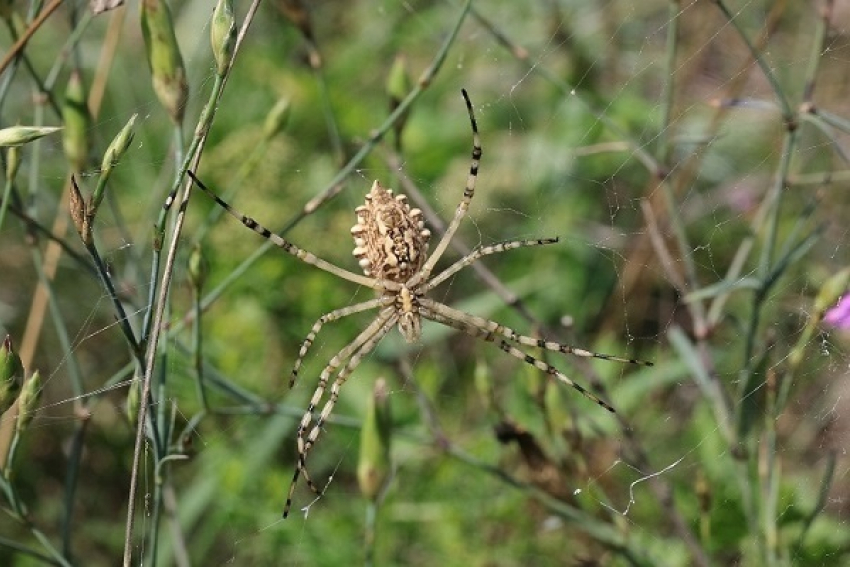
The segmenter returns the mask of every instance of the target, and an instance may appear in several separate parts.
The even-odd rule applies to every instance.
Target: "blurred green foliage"
[[[339,194],[302,219],[299,214],[370,139],[391,112],[386,80],[401,53],[414,87],[463,14],[458,2],[302,2],[279,0],[261,5],[230,68],[196,173],[218,195],[275,231],[298,219],[285,237],[321,257],[355,271],[349,228],[373,179],[404,193],[393,156],[441,219],[450,219],[464,189],[472,137],[459,89],[469,90],[484,148],[476,195],[458,238],[471,247],[512,239],[559,236],[560,244],[498,254],[481,261],[521,300],[529,319],[467,268],[433,293],[432,298],[533,335],[656,363],[650,368],[530,351],[613,404],[616,416],[489,344],[426,322],[421,344],[410,347],[394,332],[355,370],[307,463],[312,479],[327,490],[319,500],[299,485],[292,517],[279,520],[295,461],[295,430],[323,367],[375,314],[348,317],[323,327],[291,392],[288,377],[302,340],[321,314],[370,298],[372,294],[273,249],[241,270],[263,242],[196,190],[186,208],[161,346],[144,341],[164,265],[151,276],[156,220],[199,131],[195,125],[219,83],[210,44],[210,2],[171,2],[171,23],[182,63],[177,93],[164,110],[155,93],[136,7],[92,16],[84,5],[66,5],[46,20],[0,76],[0,126],[63,126],[61,107],[68,80],[79,72],[89,95],[88,149],[69,163],[58,136],[20,147],[22,166],[1,194],[10,211],[0,223],[0,334],[14,337],[29,377],[37,367],[44,387],[34,420],[17,436],[13,408],[0,422],[1,470],[0,565],[116,565],[123,552],[135,429],[124,410],[131,382],[141,384],[140,352],[156,354],[151,411],[158,429],[145,435],[133,535],[134,565],[347,565],[367,562],[393,565],[835,565],[848,561],[847,482],[831,475],[844,449],[846,337],[824,325],[815,298],[828,277],[846,266],[847,97],[846,10],[831,11],[832,3],[476,0],[450,45],[445,63],[411,108],[398,140],[392,127],[345,181]],[[385,377],[392,408],[393,479],[370,520],[357,481],[359,431],[377,378]],[[136,113],[133,140],[114,167],[94,227],[94,241],[114,294],[97,277],[97,261],[67,225],[67,179],[76,170],[83,197],[95,189],[106,147]],[[25,33],[39,7],[22,3],[2,12],[7,50]],[[209,269],[199,291],[187,265],[198,241]],[[280,100],[289,101],[281,130],[263,124]],[[167,251],[179,206],[173,206],[163,227]],[[116,325],[116,303],[127,312],[131,330]],[[47,302],[39,308],[37,282],[49,281]],[[236,26],[243,26],[247,6],[235,6]],[[203,303],[200,327],[192,329],[197,300]]]

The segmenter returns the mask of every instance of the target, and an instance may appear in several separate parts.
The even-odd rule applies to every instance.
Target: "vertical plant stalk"
[[[163,272],[149,339],[146,344],[147,351],[142,386],[142,394],[139,408],[129,491],[123,563],[124,567],[131,567],[135,504],[147,412],[150,400],[152,379],[169,291],[173,273],[175,259],[192,185],[190,181],[186,183],[177,214]],[[183,172],[193,163],[197,166],[201,156],[207,133],[211,127],[220,97],[244,37],[259,7],[259,0],[254,0],[249,8],[233,49],[233,57],[224,72],[217,73],[215,82],[208,101],[201,113],[192,143],[181,166],[180,172],[168,197],[160,217],[164,219],[173,202],[183,178]]]
[[[766,554],[769,564],[775,564],[779,561],[778,507],[781,478],[780,461],[777,457],[777,439],[776,422],[785,408],[791,383],[796,369],[792,363],[783,376],[777,377],[772,369],[768,383],[765,413],[765,439],[763,444],[765,454],[766,476],[764,480],[763,509]],[[812,102],[815,86],[815,81],[825,48],[833,10],[833,0],[826,0],[822,8],[821,16],[812,41],[812,46],[804,82],[803,100],[800,108],[804,111],[814,106]],[[784,160],[782,172],[783,188],[788,185],[788,164]],[[834,281],[840,282],[838,287],[845,288],[846,276],[840,273],[834,276]],[[787,137],[792,148],[796,139],[796,128],[788,132]],[[824,480],[828,487],[831,479],[831,467],[827,467],[827,474]],[[816,317],[821,319],[825,308],[819,308]],[[816,506],[812,519],[820,512]],[[803,529],[804,534],[810,522]],[[788,122],[789,130],[792,122]],[[782,384],[776,384],[779,379]],[[807,329],[814,327],[807,325]]]
[[[204,379],[204,370],[203,347],[201,301],[203,285],[206,278],[207,269],[200,245],[196,244],[190,256],[188,271],[192,289],[192,296],[194,316],[192,330],[192,345],[191,349],[194,367],[197,393],[202,409],[202,413],[210,412]]]

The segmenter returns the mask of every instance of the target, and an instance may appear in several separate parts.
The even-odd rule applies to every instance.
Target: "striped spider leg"
[[[298,247],[234,209],[188,172],[200,189],[244,225],[300,260],[350,282],[374,289],[378,297],[323,314],[313,325],[302,343],[291,374],[290,385],[294,384],[306,356],[324,325],[352,315],[375,309],[379,312],[368,326],[329,360],[320,375],[318,383],[297,429],[297,460],[283,512],[284,519],[289,514],[298,480],[302,475],[308,487],[318,495],[323,494],[307,473],[306,461],[339,397],[342,386],[361,362],[396,325],[407,343],[416,343],[421,336],[421,318],[427,319],[492,342],[498,341],[505,352],[553,376],[613,413],[612,407],[553,367],[525,353],[513,344],[582,356],[629,363],[652,365],[650,363],[593,352],[520,334],[498,323],[460,311],[427,297],[427,293],[466,267],[484,257],[514,249],[556,243],[558,238],[510,241],[478,248],[456,261],[432,278],[431,274],[446,250],[468,210],[474,195],[482,149],[472,104],[466,92],[462,91],[470,122],[473,140],[472,157],[463,196],[449,225],[430,256],[427,251],[431,232],[424,227],[421,210],[410,207],[404,194],[395,195],[376,180],[365,198],[365,203],[356,209],[357,221],[351,230],[355,245],[353,252],[364,275],[357,274],[326,261]]]

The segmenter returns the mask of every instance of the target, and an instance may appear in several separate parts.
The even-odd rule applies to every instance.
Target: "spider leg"
[[[418,274],[408,282],[408,287],[413,287],[423,281],[427,281],[436,264],[444,253],[468,210],[471,201],[474,195],[480,161],[482,154],[482,147],[472,104],[465,89],[461,90],[466,105],[473,135],[473,147],[470,168],[462,199],[457,208],[454,216],[436,247]]]
[[[386,306],[395,299],[391,297],[381,297],[349,306],[329,312],[321,316],[314,324],[302,343],[290,377],[290,389],[294,386],[299,371],[307,354],[323,325],[357,313],[383,306]]]
[[[348,281],[374,289],[395,289],[391,282],[364,276],[339,267],[316,256],[300,248],[261,225],[254,219],[241,213],[223,200],[197,178],[193,172],[187,170],[187,173],[201,190],[241,223],[286,252],[306,263],[328,272]]]
[[[481,338],[494,343],[498,340],[498,345],[503,351],[544,372],[573,388],[589,399],[611,412],[616,413],[613,407],[605,402],[549,364],[539,360],[515,347],[504,339],[499,339],[500,334],[478,326],[473,322],[471,317],[467,314],[459,312],[469,318],[457,319],[448,317],[428,307],[422,306],[419,311],[421,316],[461,331],[471,336]],[[445,307],[430,300],[428,303]]]
[[[522,247],[542,245],[558,243],[559,237],[549,238],[524,240],[506,241],[483,247],[478,247],[462,258],[457,261],[430,280],[422,288],[421,293],[426,293],[436,287],[462,269],[472,264],[482,257]]]
[[[460,320],[465,324],[502,337],[519,344],[541,348],[546,350],[588,358],[594,358],[611,361],[647,366],[654,366],[653,362],[640,360],[602,353],[593,352],[577,347],[520,334],[513,329],[496,322],[452,308],[442,303],[426,298],[419,298],[420,305],[432,313],[451,320]]]
[[[379,331],[355,353],[351,356],[345,366],[340,371],[331,387],[331,394],[305,443],[303,447],[303,453],[305,460],[307,455],[315,444],[326,420],[328,419],[338,399],[341,387],[359,365],[363,357],[373,351],[379,342],[392,328],[397,322],[397,317],[393,317],[387,321]],[[326,488],[319,489],[307,474],[306,468],[302,468],[302,473],[309,488],[316,494],[321,496]]]
[[[396,315],[387,320],[379,331],[372,336],[362,347],[351,356],[346,364],[337,376],[331,387],[330,395],[305,444],[305,453],[309,451],[315,443],[321,431],[323,425],[330,415],[334,406],[338,399],[340,390],[348,378],[359,365],[363,357],[372,352],[380,341],[392,328],[396,323],[399,316]]]
[[[370,351],[378,342],[371,340],[376,336],[383,337],[399,317],[391,307],[383,310],[374,321],[351,342],[332,358],[320,375],[319,383],[301,420],[297,432],[297,448],[298,456],[283,513],[283,518],[287,517],[291,508],[292,500],[299,476],[305,471],[307,453],[315,440],[305,447],[305,434],[312,421],[312,415],[325,393],[330,376],[347,360],[357,353],[366,345],[370,345]],[[323,423],[327,418],[330,412],[326,405],[317,423]],[[320,493],[313,483],[309,482],[310,487],[315,493]],[[338,394],[338,378],[333,382]]]

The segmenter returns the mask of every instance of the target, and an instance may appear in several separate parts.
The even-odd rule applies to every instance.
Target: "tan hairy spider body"
[[[376,290],[378,297],[334,310],[321,316],[313,325],[302,343],[291,374],[290,386],[294,385],[305,357],[325,324],[365,311],[378,310],[377,315],[359,334],[329,360],[319,376],[317,387],[299,424],[296,438],[297,460],[283,513],[284,518],[289,513],[298,479],[303,476],[309,488],[318,495],[323,493],[311,479],[306,468],[307,457],[318,439],[338,399],[342,387],[364,357],[373,352],[383,337],[396,325],[407,342],[416,342],[421,334],[421,320],[426,319],[498,345],[504,352],[540,370],[556,380],[571,387],[609,411],[614,412],[614,408],[565,375],[555,367],[528,354],[519,347],[537,348],[556,352],[636,364],[652,365],[646,362],[593,352],[568,345],[524,335],[497,322],[464,312],[429,297],[428,293],[463,269],[484,257],[519,248],[558,243],[558,238],[515,240],[477,248],[433,276],[433,272],[466,214],[474,194],[482,148],[472,105],[464,89],[463,93],[473,135],[471,162],[462,198],[451,221],[430,256],[427,251],[431,233],[424,225],[421,211],[410,207],[404,195],[395,195],[375,180],[362,206],[356,208],[357,221],[351,230],[355,245],[353,252],[364,274],[359,274],[333,264],[293,244],[232,207],[200,182],[192,172],[188,172],[200,189],[244,225],[296,258],[349,282]]]
[[[355,244],[353,255],[357,258],[365,276],[399,284],[398,290],[393,286],[380,290],[385,297],[395,298],[397,308],[400,313],[398,324],[399,331],[408,343],[415,343],[421,335],[421,324],[414,293],[407,285],[411,277],[421,269],[427,257],[428,245],[431,233],[424,225],[421,210],[409,206],[405,194],[393,195],[393,191],[382,186],[376,179],[365,199],[365,204],[356,208],[357,222],[351,229]]]

